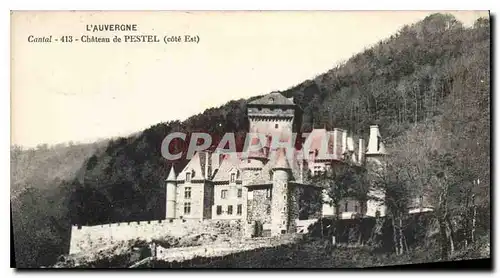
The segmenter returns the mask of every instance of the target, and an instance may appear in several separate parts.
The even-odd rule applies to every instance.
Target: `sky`
[[[403,12],[387,11],[355,12],[338,12],[316,11],[312,12],[14,12],[11,17],[11,144],[32,147],[42,143],[53,144],[68,142],[90,142],[100,139],[129,135],[161,122],[183,120],[208,108],[220,106],[229,101],[286,89],[325,72],[359,52],[394,34],[405,25],[417,22],[436,11]],[[64,43],[53,39],[70,35],[77,39],[84,35],[106,37],[120,36],[133,34],[151,34],[159,37],[185,35],[199,36],[199,43],[87,43],[80,42]],[[88,32],[85,27],[90,24],[137,24],[138,32]],[[471,25],[478,17],[488,16],[488,12],[470,11],[449,12],[465,25]],[[52,43],[30,43],[27,38],[31,35],[37,37],[53,35]]]

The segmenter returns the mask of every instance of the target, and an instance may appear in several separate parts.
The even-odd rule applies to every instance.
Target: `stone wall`
[[[255,187],[249,188],[249,193],[250,197],[248,199],[248,222],[254,221],[258,221],[264,224],[271,224],[271,216],[270,212],[271,208],[271,198],[267,198],[268,190],[271,190],[271,185],[266,187]]]
[[[301,191],[300,186],[298,186],[294,184],[289,184],[289,190],[288,194],[289,198],[288,205],[288,232],[293,233],[297,231],[297,227],[296,222],[299,218],[299,212],[300,206],[299,202],[301,195]]]
[[[284,233],[288,232],[289,216],[289,191],[288,184],[289,174],[287,170],[275,169],[273,176],[272,196],[271,221],[272,224],[271,233],[272,236],[277,236]]]
[[[147,241],[167,236],[181,237],[187,235],[199,233],[220,233],[219,229],[221,221],[213,220],[188,220],[174,219],[172,220],[159,220],[151,221],[129,222],[116,223],[92,226],[73,226],[71,232],[70,250],[68,254],[74,254],[82,252],[96,250],[104,246],[121,241],[125,241],[137,239]],[[231,224],[228,229],[233,229],[236,234],[240,229],[239,227],[240,223],[236,221],[226,222]]]

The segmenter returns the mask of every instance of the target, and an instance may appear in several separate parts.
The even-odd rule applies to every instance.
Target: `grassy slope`
[[[352,248],[340,247],[329,250],[325,248],[326,242],[320,239],[306,239],[298,243],[276,247],[264,248],[233,254],[227,256],[211,258],[197,258],[188,261],[171,263],[158,261],[151,265],[156,268],[360,268],[425,263],[438,261],[438,251],[433,249],[418,249],[411,253],[405,255],[399,256],[392,253],[380,253],[368,247]],[[465,251],[460,252],[456,259],[468,259],[489,258],[489,239],[484,238],[481,242]]]

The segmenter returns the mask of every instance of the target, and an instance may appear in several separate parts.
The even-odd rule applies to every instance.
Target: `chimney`
[[[358,152],[359,150],[358,157],[358,163],[362,164],[364,162],[365,152],[365,143],[363,138],[360,138],[359,141]]]
[[[342,132],[342,153],[340,154],[345,154],[347,150],[347,132],[348,131],[344,130]]]
[[[212,175],[212,167],[211,163],[212,161],[211,156],[212,158],[212,153],[208,151],[206,151],[205,154],[205,175],[207,180],[210,180]]]
[[[370,128],[370,134],[368,146],[367,154],[386,154],[385,148],[382,142],[380,133],[378,125],[371,125]]]
[[[378,147],[379,141],[379,129],[378,125],[371,125],[370,128],[369,140],[368,144],[368,148],[367,153],[370,154],[378,153],[379,145]]]
[[[357,158],[355,153],[355,147],[354,140],[352,136],[349,136],[347,141],[348,149],[351,160],[352,163],[357,164]]]
[[[347,150],[350,152],[353,152],[354,150],[354,141],[352,137],[350,135],[348,138],[347,136],[347,140],[346,142],[347,146]]]
[[[334,128],[332,136],[333,136],[333,154],[336,160],[337,159],[341,159],[342,155],[342,130],[338,128]]]
[[[222,161],[223,155],[223,154],[218,152],[217,149],[211,156],[211,163],[212,171],[214,171],[219,168],[220,164],[221,159]]]

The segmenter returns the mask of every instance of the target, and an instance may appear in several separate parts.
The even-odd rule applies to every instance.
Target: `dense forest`
[[[282,92],[287,97],[292,97],[303,110],[301,131],[306,132],[315,127],[341,127],[352,131],[357,135],[367,137],[369,124],[378,123],[392,157],[386,176],[380,177],[379,182],[393,197],[388,200],[392,220],[401,220],[401,208],[412,196],[426,194],[437,211],[443,239],[448,247],[443,253],[458,247],[453,241],[455,232],[483,225],[483,230],[489,232],[490,194],[490,23],[488,18],[479,18],[472,27],[465,27],[449,14],[432,14],[420,22],[402,28],[399,32],[358,54],[327,72]],[[227,132],[234,132],[241,141],[247,129],[246,103],[252,99],[229,101],[223,106],[209,109],[184,121],[172,121],[157,124],[137,134],[90,145],[66,147],[79,153],[64,149],[60,155],[48,155],[47,151],[58,152],[56,148],[29,150],[13,149],[11,159],[14,170],[11,201],[15,239],[16,260],[19,267],[35,267],[53,262],[68,244],[70,223],[88,225],[100,223],[137,220],[162,219],[165,209],[165,193],[163,181],[172,165],[178,172],[186,164],[185,160],[171,164],[161,156],[161,143],[166,135],[174,131],[189,133],[203,131],[220,137]],[[182,141],[178,141],[171,147],[181,150],[187,147]],[[62,167],[60,175],[56,175],[49,170],[58,166]],[[404,253],[404,247],[400,244],[396,252]],[[53,157],[52,161],[37,158]],[[219,140],[213,140],[212,144],[217,145]]]

